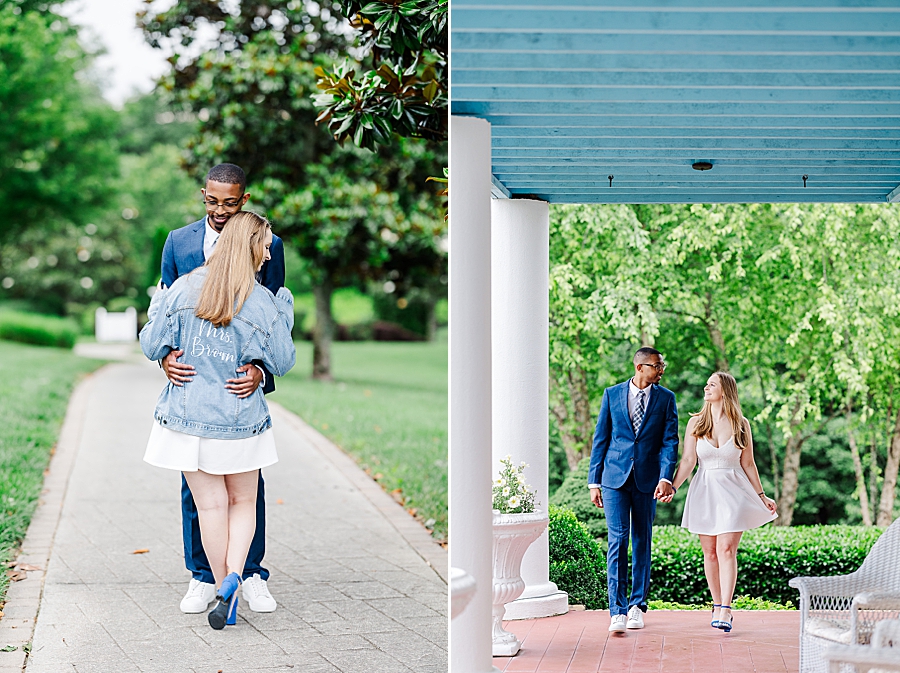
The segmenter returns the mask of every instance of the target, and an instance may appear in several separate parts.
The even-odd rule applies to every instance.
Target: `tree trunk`
[[[873,506],[877,501],[878,456],[877,445],[877,435],[873,434],[870,450],[869,481],[869,501]]]
[[[712,310],[712,295],[707,292],[707,300],[705,304],[705,323],[715,351],[715,355],[717,371],[729,372],[729,364],[726,355],[725,343],[716,318]]]
[[[436,337],[437,328],[436,305],[437,301],[434,297],[429,296],[427,303],[426,328],[426,340],[429,342],[433,342]]]
[[[551,376],[551,411],[557,421],[569,468],[574,471],[581,459],[590,455],[593,432],[593,419],[590,412],[586,378],[583,371],[580,367],[567,372],[566,393],[560,392],[557,380]]]
[[[772,425],[767,419],[764,426],[766,432],[772,470],[772,476],[774,487],[774,499],[778,502],[780,495],[780,490],[781,484],[779,476],[779,470],[777,453]],[[763,399],[763,405],[767,404],[766,389],[761,371],[757,368],[757,374]]]
[[[779,470],[777,452],[772,427],[769,422],[765,425],[772,468],[772,475],[775,492],[774,493],[774,498],[776,501],[779,499],[781,491],[781,482],[779,476]]]
[[[848,440],[852,455],[858,490],[863,523],[866,526],[872,526],[872,518],[870,509],[865,477],[858,446],[850,424],[852,419],[852,413],[849,404],[846,412]]]
[[[799,482],[800,459],[803,444],[806,438],[795,433],[788,439],[785,449],[785,455],[782,473],[782,483],[780,495],[777,502],[777,509],[778,517],[774,523],[781,526],[790,526],[796,501]]]
[[[580,448],[580,458],[589,457],[591,452],[593,435],[595,427],[595,421],[591,414],[588,388],[585,374],[582,368],[578,367],[574,371],[570,371],[568,377],[571,397],[573,401],[574,414],[578,440]]]
[[[887,527],[892,523],[897,480],[900,467],[900,411],[898,411],[890,443],[883,475],[883,483],[876,525]]]
[[[332,377],[331,370],[331,347],[334,331],[334,322],[331,309],[331,301],[334,288],[331,280],[327,279],[313,288],[316,308],[316,323],[313,332],[313,379],[331,381]]]

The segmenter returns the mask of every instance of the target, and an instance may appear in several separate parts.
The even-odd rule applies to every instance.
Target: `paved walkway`
[[[190,579],[182,559],[178,473],[149,466],[141,461],[156,398],[165,381],[155,364],[133,360],[108,365],[80,385],[73,396],[63,432],[20,561],[42,568],[12,585],[0,629],[0,646],[34,631],[27,673],[232,672],[244,671],[446,673],[447,619],[446,553],[402,509],[330,442],[277,405],[271,405],[280,463],[265,470],[268,513],[266,563],[272,574],[269,586],[280,607],[272,614],[257,614],[243,608],[237,625],[218,632],[208,626],[205,615],[183,615],[178,605]],[[0,653],[0,671],[19,670],[22,652]]]
[[[504,628],[516,634],[524,646],[519,654],[511,658],[493,658],[494,666],[506,673],[776,673],[796,673],[799,669],[799,611],[735,611],[734,630],[727,634],[711,628],[709,612],[700,611],[650,611],[645,616],[645,628],[616,635],[608,633],[609,615],[604,611],[572,611],[565,615],[537,620],[504,622]]]

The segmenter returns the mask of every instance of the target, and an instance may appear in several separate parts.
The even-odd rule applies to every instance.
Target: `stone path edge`
[[[22,647],[32,640],[41,602],[45,576],[71,473],[80,446],[86,407],[97,373],[118,363],[110,363],[90,374],[77,384],[71,396],[54,454],[51,458],[37,506],[16,561],[41,568],[27,573],[27,579],[11,583],[7,593],[3,616],[0,620],[0,649],[10,644],[18,647],[14,652],[0,652],[0,673],[22,673],[27,663],[27,653]],[[409,545],[446,584],[448,580],[448,552],[434,541],[429,533],[374,481],[361,470],[354,459],[296,415],[274,402],[269,406],[279,417],[292,425],[364,495],[392,525]]]
[[[69,401],[60,434],[50,461],[36,509],[30,523],[16,562],[22,564],[29,564],[41,569],[27,572],[27,579],[11,583],[7,593],[3,617],[0,621],[0,648],[10,645],[18,647],[14,652],[0,652],[0,673],[21,673],[27,662],[27,652],[22,648],[32,640],[41,602],[45,576],[62,510],[72,469],[80,446],[86,408],[97,373],[109,365],[105,365],[101,369],[89,374],[76,385]]]
[[[292,425],[362,493],[392,525],[412,549],[431,567],[444,583],[448,583],[448,551],[433,540],[429,532],[359,467],[353,458],[299,417],[278,404],[270,401],[270,409]]]

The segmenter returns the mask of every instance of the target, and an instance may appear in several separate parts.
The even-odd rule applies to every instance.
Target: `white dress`
[[[732,438],[721,447],[716,447],[704,438],[697,438],[697,451],[700,467],[690,483],[681,524],[692,533],[710,535],[743,531],[761,526],[775,519],[777,514],[770,512],[756,492],[740,464],[741,450],[735,447]]]
[[[172,430],[154,422],[144,457],[144,461],[154,466],[188,472],[201,470],[209,474],[222,475],[246,472],[270,466],[278,461],[273,433],[271,428],[257,435],[239,439],[218,439],[204,438]]]

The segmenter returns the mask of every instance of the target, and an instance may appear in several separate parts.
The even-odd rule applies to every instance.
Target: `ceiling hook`
[[[802,177],[804,189],[808,185],[806,184],[809,176],[805,174]]]
[[[611,173],[609,176],[608,174],[609,186],[612,187],[612,184],[614,177]]]

